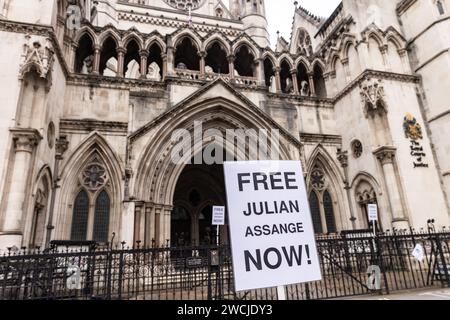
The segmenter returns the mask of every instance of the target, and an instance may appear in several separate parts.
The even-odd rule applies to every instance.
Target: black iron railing
[[[277,300],[276,288],[235,293],[234,287],[230,248],[226,245],[177,248],[120,248],[72,250],[53,250],[42,252],[25,250],[19,253],[7,252],[0,257],[0,299],[16,300],[31,299],[123,299],[146,300]],[[397,232],[373,237],[368,234],[319,237],[317,241],[323,279],[316,282],[287,286],[287,297],[291,300],[325,299],[368,294],[382,294],[400,290],[450,286],[450,232],[411,232]],[[420,262],[411,252],[419,244],[423,250],[423,258]],[[375,274],[378,267],[381,274]],[[377,286],[376,276],[380,281]]]

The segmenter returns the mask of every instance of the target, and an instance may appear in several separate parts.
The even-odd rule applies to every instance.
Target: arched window
[[[324,193],[323,198],[323,202],[325,217],[327,228],[328,233],[336,233],[337,231],[334,212],[333,206],[333,202],[330,194],[327,189]]]
[[[82,190],[75,199],[73,209],[72,226],[70,239],[76,241],[82,241],[86,240],[87,234],[88,221],[89,211],[89,198],[87,192],[84,190]]]
[[[337,228],[333,198],[330,192],[330,182],[321,163],[320,164],[316,164],[311,171],[309,178],[309,183],[311,192],[309,198],[312,217],[315,230],[316,233],[334,233],[338,232]]]
[[[227,58],[227,53],[219,42],[215,42],[207,49],[207,53],[205,61],[206,65],[206,72],[209,73],[211,72],[219,74],[229,74],[229,64]]]
[[[298,66],[297,71],[297,79],[299,86],[300,90],[300,94],[303,96],[309,96],[311,92],[309,84],[309,77],[308,72],[306,66],[302,63],[301,62]]]
[[[368,215],[368,204],[378,204],[377,196],[375,190],[369,182],[365,180],[361,180],[358,184],[356,188],[356,199],[358,204],[360,208],[360,213],[362,217],[362,221],[364,222],[364,225],[371,229],[373,227],[372,222],[369,222]],[[382,231],[381,219],[377,224],[377,229]]]
[[[106,243],[108,241],[109,233],[110,208],[110,198],[106,191],[102,191],[98,196],[96,201],[95,208],[94,220],[93,239],[94,241],[102,243]]]
[[[445,13],[445,11],[442,1],[438,0],[436,3],[438,10],[438,11],[440,15],[444,15]]]
[[[88,74],[92,73],[93,69],[94,59],[94,50],[93,41],[91,37],[86,33],[81,37],[76,50],[74,71],[77,73]]]
[[[318,234],[322,234],[323,232],[320,209],[320,204],[316,193],[315,192],[311,192],[309,197],[309,201],[314,229],[315,233]]]
[[[291,68],[289,64],[285,59],[281,64],[280,76],[281,86],[281,91],[284,93],[289,93],[293,92],[293,84],[292,80],[291,71],[290,73]]]
[[[104,244],[108,242],[110,235],[109,228],[110,230],[111,200],[107,190],[109,178],[107,171],[95,156],[88,164],[80,174],[79,181],[83,188],[74,200],[73,209],[73,213],[71,231],[71,240],[76,241],[81,241],[92,240]]]
[[[271,82],[276,81],[275,76],[274,65],[271,59],[270,58],[266,58],[264,61],[264,69],[265,79],[265,83],[267,87],[275,86],[276,85]]]
[[[147,59],[148,70],[147,71],[147,77],[148,79],[157,80],[161,80],[163,76],[163,69],[162,50],[160,46],[156,43],[154,43],[150,46],[149,51],[149,55]],[[158,71],[159,68],[159,73]]]
[[[236,54],[235,63],[234,61],[235,71],[237,76],[249,77],[253,77],[254,75],[255,62],[255,58],[248,47],[246,45],[242,45]]]
[[[324,77],[323,72],[320,66],[316,64],[314,68],[313,83],[314,81],[315,91],[316,95],[320,98],[325,98],[327,97],[327,93],[325,81]]]
[[[129,78],[136,79],[140,77],[140,65],[141,59],[140,61],[139,47],[136,41],[133,38],[128,44],[126,48],[126,52],[124,60],[124,74],[126,78]]]
[[[175,55],[175,68],[180,69],[184,69],[200,71],[200,60],[198,54],[198,50],[191,40],[186,37],[177,45]]]
[[[101,75],[115,77],[117,74],[118,69],[117,52],[117,46],[115,41],[109,36],[103,44],[100,59],[100,64],[99,71]]]

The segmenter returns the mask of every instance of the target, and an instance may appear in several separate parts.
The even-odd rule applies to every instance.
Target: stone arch
[[[31,248],[39,247],[44,249],[47,231],[46,226],[49,223],[48,218],[48,214],[50,206],[50,200],[53,190],[52,186],[53,182],[53,178],[51,170],[48,165],[44,165],[39,171],[33,183],[31,198],[28,207],[28,216],[25,220],[24,233],[25,237],[24,241],[27,246]]]
[[[307,175],[306,182],[308,194],[314,190],[319,197],[319,202],[323,201],[322,197],[327,189],[331,196],[333,205],[335,222],[338,230],[343,230],[348,228],[347,222],[348,223],[350,217],[347,217],[347,203],[344,192],[343,194],[344,179],[343,175],[334,159],[333,159],[322,145],[318,145],[309,157],[306,166],[305,172]],[[325,183],[322,188],[312,188],[312,176],[317,167],[322,169],[325,179]],[[324,213],[322,213],[322,217],[323,221],[322,226],[326,226]]]
[[[280,55],[277,60],[277,67],[281,67],[281,63],[284,61],[286,61],[289,65],[291,69],[293,69],[295,64],[295,63],[291,56],[288,53],[284,53]]]
[[[277,65],[278,60],[273,52],[269,51],[265,51],[262,56],[261,58],[262,60],[269,59],[270,59],[274,67],[278,66]]]
[[[197,51],[200,51],[202,47],[202,42],[200,38],[196,33],[191,30],[187,29],[188,30],[184,30],[173,37],[173,47],[176,48],[185,38],[189,38],[190,40],[197,49]]]
[[[209,48],[211,46],[216,42],[220,43],[223,47],[228,55],[230,55],[232,51],[231,52],[231,47],[229,42],[227,40],[222,34],[217,34],[217,33],[211,35],[203,41],[202,50],[203,51],[207,51]]]
[[[252,55],[253,53],[253,55],[256,61],[259,57],[259,51],[257,47],[250,41],[246,38],[242,38],[240,39],[232,45],[231,52],[234,54],[232,55],[236,55],[237,53],[241,48],[241,47],[245,45],[249,50]]]
[[[280,75],[281,91],[288,94],[293,92],[294,89],[293,84],[292,76],[291,72],[293,68],[292,60],[291,59],[283,58],[280,62]]]
[[[74,37],[73,42],[77,44],[78,44],[81,38],[86,34],[91,37],[92,43],[93,41],[94,46],[98,46],[99,45],[99,41],[98,36],[92,28],[88,26],[84,26],[78,30],[77,31]]]
[[[139,49],[139,50],[143,50],[145,48],[143,39],[142,38],[139,34],[134,31],[132,31],[125,36],[122,41],[124,49],[125,48],[126,48],[130,42],[134,40],[138,45]]]
[[[196,40],[189,35],[185,35],[181,37],[175,42],[174,51],[174,67],[181,69],[195,70],[200,71],[200,59],[199,55],[200,51],[200,44],[196,42]]]
[[[228,58],[230,54],[228,48],[224,45],[223,41],[214,38],[209,44],[205,46],[205,66],[206,66],[205,70],[207,74],[212,72],[219,74],[229,74],[229,62]]]
[[[97,132],[93,132],[70,153],[61,169],[60,175],[62,183],[57,202],[59,205],[56,209],[55,226],[54,237],[67,240],[70,237],[73,202],[80,190],[87,187],[81,183],[79,178],[83,170],[92,163],[100,163],[104,169],[108,180],[93,193],[98,193],[100,189],[107,189],[111,200],[111,205],[109,229],[110,233],[114,232],[118,235],[121,227],[121,210],[122,212],[121,200],[123,196],[123,189],[122,184],[124,168],[118,156],[103,136]]]
[[[234,63],[235,75],[250,77],[254,77],[256,73],[256,67],[255,63],[257,59],[256,55],[251,47],[245,43],[242,43],[235,49],[234,54],[235,58]]]
[[[307,59],[303,56],[299,56],[295,61],[293,65],[294,65],[296,69],[297,69],[302,63],[307,71],[307,72],[311,72],[311,65]]]
[[[357,219],[358,219],[360,228],[369,227],[366,208],[367,204],[374,203],[382,206],[381,199],[382,192],[379,184],[375,178],[370,174],[366,172],[359,172],[354,178],[350,185],[350,188],[353,189],[353,196],[355,200],[355,204],[357,208]],[[380,220],[383,220],[384,216],[380,216]],[[380,213],[383,215],[383,212]]]
[[[119,33],[113,29],[110,28],[105,30],[99,35],[98,40],[98,44],[102,49],[105,42],[108,38],[110,38],[115,41],[117,49],[118,48],[123,48],[123,43],[121,39],[121,37]]]
[[[160,36],[154,35],[149,38],[145,40],[144,47],[144,48],[148,50],[150,49],[152,45],[157,44],[160,48],[162,53],[165,53],[166,51],[166,44]]]
[[[172,199],[177,180],[185,165],[174,165],[171,161],[170,154],[175,145],[171,135],[165,128],[169,126],[174,128],[187,130],[191,135],[194,128],[193,125],[195,120],[203,120],[203,132],[209,129],[216,129],[223,133],[225,129],[264,128],[270,132],[274,125],[249,109],[220,97],[202,101],[197,104],[179,112],[160,127],[144,149],[137,162],[136,173],[136,179],[131,186],[132,194],[140,200],[165,205],[172,205]],[[190,154],[182,160],[190,160],[196,154],[215,141],[216,136],[209,141],[202,145],[196,144]],[[290,159],[289,147],[280,142],[279,154],[282,159]],[[250,153],[254,153],[254,150],[243,150],[239,149],[236,158],[243,160],[250,157]],[[233,150],[234,146],[228,143],[224,145],[226,150]],[[244,119],[241,114],[247,114]],[[272,151],[269,145],[269,153]]]
[[[326,69],[326,64],[320,59],[319,58],[315,58],[310,65],[310,69],[313,70],[314,70],[314,68],[318,65],[323,71],[324,73]]]

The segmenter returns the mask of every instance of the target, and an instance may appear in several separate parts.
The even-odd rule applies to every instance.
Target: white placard
[[[368,217],[370,222],[377,221],[378,221],[378,206],[375,204],[368,204]]]
[[[414,257],[420,262],[422,262],[424,260],[425,256],[425,254],[423,246],[421,244],[417,244],[414,249],[412,253],[413,257]]]
[[[233,264],[236,291],[266,288],[321,280],[321,274],[312,220],[309,207],[302,168],[300,161],[251,161],[249,162],[225,162],[224,168],[228,207]]]
[[[225,207],[221,206],[213,206],[212,223],[212,225],[217,225],[215,226],[221,225],[219,226],[225,225]]]

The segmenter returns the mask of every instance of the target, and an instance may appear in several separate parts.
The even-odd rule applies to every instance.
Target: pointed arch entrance
[[[192,158],[205,151],[208,155],[214,145],[221,145],[223,153],[231,154],[235,160],[261,160],[274,159],[287,160],[300,159],[302,144],[287,131],[281,127],[259,108],[220,78],[214,82],[203,87],[198,91],[134,133],[129,137],[130,151],[130,158],[137,160],[132,163],[133,178],[129,184],[129,193],[135,204],[135,216],[143,217],[134,220],[141,222],[134,225],[134,238],[131,242],[139,240],[147,246],[153,245],[162,246],[177,244],[178,240],[172,238],[177,232],[179,237],[182,232],[181,242],[201,243],[202,238],[208,238],[205,231],[210,219],[210,209],[213,205],[225,203],[224,191],[213,191],[220,185],[215,178],[206,178],[201,190],[192,190],[200,184],[200,172],[217,171],[212,177],[223,177],[222,173],[218,174],[219,169],[208,169],[205,164],[198,167],[190,165]],[[226,139],[228,131],[235,132],[242,130],[246,136],[244,145],[238,143],[236,137],[233,142]],[[262,131],[269,135],[266,147],[260,150],[253,141],[258,141],[258,136]],[[189,145],[187,153],[182,152],[180,160],[174,163],[172,154],[178,155],[179,146]],[[194,206],[189,206],[192,199],[200,201]],[[183,178],[189,173],[195,176],[189,178]],[[180,228],[183,223],[192,226]],[[203,220],[205,227],[200,230]],[[186,185],[183,190],[183,179]]]
[[[225,206],[226,200],[223,168],[223,164],[188,164],[183,170],[177,182],[174,195],[171,219],[171,246],[200,245],[208,245],[215,244],[216,227],[212,225],[212,210],[213,206]],[[219,239],[221,244],[228,244],[228,228],[226,224],[225,226],[220,227],[220,235]]]

